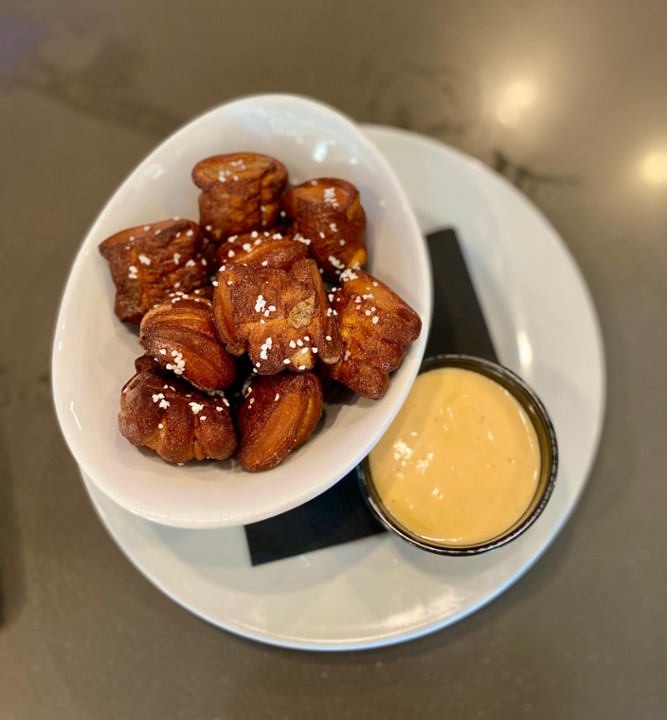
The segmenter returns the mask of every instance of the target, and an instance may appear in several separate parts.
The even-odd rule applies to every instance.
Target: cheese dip
[[[510,528],[525,512],[536,492],[540,469],[540,452],[536,432],[526,413],[515,398],[499,384],[477,372],[453,367],[446,367],[428,371],[419,375],[402,409],[386,433],[370,454],[369,463],[372,482],[386,510],[401,524],[421,537],[444,545],[467,546],[485,542]]]

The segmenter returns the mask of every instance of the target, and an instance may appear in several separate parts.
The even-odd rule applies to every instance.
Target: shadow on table
[[[9,454],[4,433],[0,427],[0,629],[5,628],[18,616],[24,595],[24,585],[18,527],[16,515],[16,507],[13,494],[13,478],[9,464]]]

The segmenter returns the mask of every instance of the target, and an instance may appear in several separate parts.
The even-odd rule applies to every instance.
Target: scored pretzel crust
[[[237,412],[237,424],[239,435],[239,445],[237,458],[244,469],[255,472],[271,469],[277,465],[291,452],[302,445],[316,428],[323,411],[323,394],[319,379],[311,371],[300,374],[284,373],[274,376],[254,377]]]
[[[221,397],[212,397],[191,388],[158,368],[150,358],[143,357],[136,362],[137,373],[123,386],[120,398],[119,429],[123,436],[136,446],[145,446],[153,450],[164,460],[177,463],[207,459],[223,460],[231,457],[237,447],[237,439],[226,400]]]
[[[112,279],[116,287],[115,313],[121,320],[139,324],[145,313],[152,307],[165,301],[172,292],[190,293],[208,283],[207,260],[201,256],[202,240],[197,223],[180,219],[162,221],[121,231],[104,240],[99,246],[100,253],[109,262]]]
[[[147,353],[151,355],[160,366],[172,372],[201,390],[211,392],[228,388],[236,378],[236,359],[227,352],[218,340],[213,321],[212,303],[203,299],[176,298],[174,302],[153,308],[144,317],[140,326],[140,341]]]
[[[271,375],[286,370],[298,372],[312,369],[318,356],[324,364],[334,363],[340,358],[341,348],[340,334],[334,311],[329,308],[317,266],[312,259],[296,261],[288,273],[278,269],[254,268],[243,265],[228,265],[218,275],[214,298],[214,319],[218,335],[231,354],[238,355],[248,352],[256,374]]]
[[[293,188],[284,195],[283,202],[284,210],[292,221],[292,232],[310,241],[310,254],[322,269],[326,279],[336,278],[346,268],[361,268],[366,264],[367,252],[364,237],[366,217],[357,188],[352,183],[336,178],[319,178],[307,182]]]
[[[253,267],[266,267],[288,271],[297,260],[308,258],[308,248],[306,244],[296,241],[289,235],[285,235],[278,230],[260,232],[256,231],[235,236],[230,236],[217,250],[216,259],[218,267],[222,268],[228,264],[243,264]]]
[[[280,200],[287,183],[287,171],[284,165],[272,157],[249,152],[211,156],[196,164],[192,172],[193,181],[202,191],[199,198],[200,222],[205,229],[207,236],[215,242],[220,242],[228,236],[271,227],[275,223],[280,211]]]
[[[320,368],[324,376],[336,380],[364,397],[376,400],[383,396],[388,386],[391,373],[401,365],[408,346],[417,339],[421,331],[421,319],[413,309],[393,291],[376,278],[359,270],[349,270],[341,275],[341,286],[333,292],[332,306],[337,312],[343,346],[343,353],[338,363]]]

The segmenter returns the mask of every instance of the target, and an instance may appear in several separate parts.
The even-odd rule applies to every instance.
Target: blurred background
[[[664,681],[667,641],[665,614],[665,459],[661,451],[667,424],[663,363],[667,301],[667,5],[659,0],[464,1],[444,0],[338,2],[193,0],[182,2],[1,0],[0,5],[0,253],[4,282],[0,361],[0,718],[280,717],[377,718],[423,716],[585,718],[664,718],[667,699]],[[137,573],[115,548],[94,515],[55,422],[50,392],[50,348],[58,304],[74,254],[88,227],[117,185],[156,144],[195,115],[236,96],[272,91],[305,94],[330,104],[359,122],[404,127],[436,138],[480,159],[521,189],[552,221],[582,270],[596,303],[606,345],[609,381],[606,425],[597,463],[578,512],[539,564],[515,587],[475,616],[430,637],[396,648],[335,656],[275,650],[216,631],[172,604]]]

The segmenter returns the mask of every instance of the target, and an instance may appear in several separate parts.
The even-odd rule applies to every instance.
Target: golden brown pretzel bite
[[[151,366],[150,360],[141,359],[136,363],[137,373],[124,385],[120,398],[120,410],[118,418],[120,432],[134,445],[147,447],[153,450],[163,459],[170,462],[183,463],[193,459],[200,460],[208,458],[222,460],[229,458],[236,449],[237,441],[226,400],[222,397],[211,397],[195,390]]]
[[[245,397],[238,410],[237,419],[239,438],[238,460],[247,471],[262,471],[275,467],[291,452],[303,444],[314,430],[322,414],[323,404],[322,390],[319,379],[311,372],[297,375],[290,373],[254,378],[247,389]]]
[[[140,341],[145,350],[163,367],[186,380],[199,389],[209,392],[226,389],[234,382],[236,375],[236,361],[224,348],[218,340],[213,321],[212,304],[204,299],[175,298],[175,302],[153,308],[144,317],[140,326]]]
[[[366,216],[360,200],[359,192],[354,185],[344,180],[333,178],[320,178],[303,183],[287,192],[283,200],[283,207],[293,222],[292,231],[310,241],[310,254],[323,270],[325,278],[331,279],[337,277],[346,267],[363,267],[368,259],[364,237],[366,225]]]
[[[137,324],[150,308],[165,301],[170,292],[188,293],[205,285],[208,281],[209,268],[205,259],[200,256],[202,241],[197,224],[192,221],[178,219],[159,222],[127,229],[113,235],[99,244],[99,251],[109,263],[113,281],[116,287],[115,313],[122,320]]]
[[[235,236],[231,236],[217,248],[216,261],[219,268],[230,263],[247,265],[253,267],[273,268],[288,271],[297,260],[308,258],[308,247],[304,243],[295,241],[290,235],[283,235],[279,230],[260,232],[256,231]]]
[[[199,288],[198,288],[188,293],[178,290],[169,293],[166,299],[160,304],[166,304],[167,302],[176,303],[186,299],[196,299],[212,301],[213,297],[214,287],[212,284],[207,284]],[[215,258],[210,265],[211,267],[215,268]]]
[[[374,277],[359,270],[347,270],[341,276],[342,285],[333,292],[332,306],[337,312],[343,346],[343,355],[337,364],[321,368],[323,373],[345,385],[363,397],[378,399],[383,396],[389,383],[389,374],[398,368],[402,362],[408,346],[417,339],[421,330],[421,320],[415,311],[393,291]]]
[[[249,152],[213,156],[200,161],[192,171],[193,182],[202,190],[199,198],[200,222],[204,228],[207,236],[216,242],[220,242],[230,235],[271,227],[277,219],[280,209],[280,199],[287,183],[287,171],[284,165],[272,157]]]
[[[214,319],[218,335],[230,353],[237,355],[248,352],[257,374],[270,375],[286,370],[301,371],[312,369],[318,356],[323,363],[335,363],[340,356],[340,335],[334,312],[329,306],[316,263],[309,258],[295,262],[289,272],[274,269],[254,268],[243,265],[228,265],[218,276],[214,297]]]

